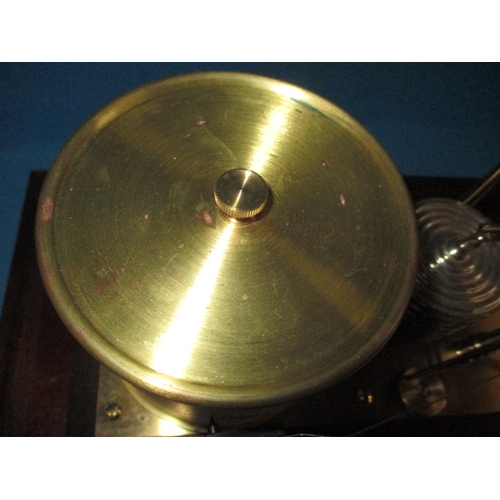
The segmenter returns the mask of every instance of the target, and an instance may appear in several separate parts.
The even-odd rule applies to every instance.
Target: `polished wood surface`
[[[98,375],[98,363],[80,347],[62,323],[53,308],[43,286],[37,264],[34,237],[34,223],[37,199],[46,173],[42,171],[35,171],[30,178],[3,310],[0,329],[0,436],[38,436],[93,435],[94,420]]]

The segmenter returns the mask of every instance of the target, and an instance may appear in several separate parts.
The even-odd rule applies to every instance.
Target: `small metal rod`
[[[500,234],[500,224],[485,224],[481,227],[481,231],[484,233],[495,234]]]
[[[455,248],[459,249],[463,249],[471,246],[471,244],[476,246],[483,242],[487,242],[498,241],[500,238],[500,224],[481,224],[477,231],[459,241],[455,244]]]
[[[473,190],[463,201],[463,203],[472,207],[476,205],[480,201],[492,190],[500,179],[500,162],[494,169],[490,171],[487,175]]]
[[[493,242],[500,241],[500,224],[492,224],[484,223],[479,225],[477,230],[469,235],[461,239],[449,241],[443,251],[444,261],[446,261],[450,258],[458,258],[462,256],[464,251],[469,251],[480,246],[483,242]]]
[[[419,370],[413,373],[401,377],[407,380],[416,378],[425,375],[442,371],[452,366],[459,365],[472,360],[475,360],[499,349],[500,349],[500,330],[496,330],[491,332],[485,332],[482,334],[473,336],[469,340],[469,345],[464,344],[464,347],[458,348],[454,357],[443,362],[438,363]]]
[[[208,434],[211,435],[215,435],[218,431],[218,427],[213,417],[211,417],[209,423],[207,430]]]

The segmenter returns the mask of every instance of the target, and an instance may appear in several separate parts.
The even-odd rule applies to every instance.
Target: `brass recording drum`
[[[105,366],[121,377],[140,401],[183,421],[184,425],[203,430],[213,420],[222,427],[251,425],[284,405],[342,379],[361,367],[380,350],[397,327],[411,296],[417,259],[417,239],[414,212],[405,184],[390,158],[369,133],[340,108],[306,90],[264,77],[229,73],[208,73],[181,76],[144,86],[112,102],[87,121],[68,142],[54,162],[41,193],[36,222],[37,249],[44,282],[55,308],[76,339]]]

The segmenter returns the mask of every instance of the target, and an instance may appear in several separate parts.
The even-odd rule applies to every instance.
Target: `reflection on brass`
[[[227,73],[209,73],[182,76],[145,86],[113,102],[87,121],[72,137],[54,163],[41,194],[36,230],[40,266],[50,297],[72,334],[108,368],[140,389],[188,405],[227,408],[277,406],[338,381],[363,365],[383,346],[397,326],[410,297],[416,261],[416,235],[414,215],[407,191],[397,169],[379,144],[349,115],[320,97],[291,85],[260,77]]]

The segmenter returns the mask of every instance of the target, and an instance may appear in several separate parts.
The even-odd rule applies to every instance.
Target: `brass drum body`
[[[230,426],[249,425],[288,403],[347,377],[375,355],[394,332],[407,306],[413,286],[417,255],[415,215],[404,182],[385,151],[362,126],[333,104],[303,89],[263,77],[229,73],[207,73],[175,77],[140,88],[108,105],[82,125],[59,154],[50,171],[40,197],[36,226],[37,249],[42,277],[58,313],[77,340],[101,362],[132,386],[138,398],[195,426],[205,428],[212,417]]]

